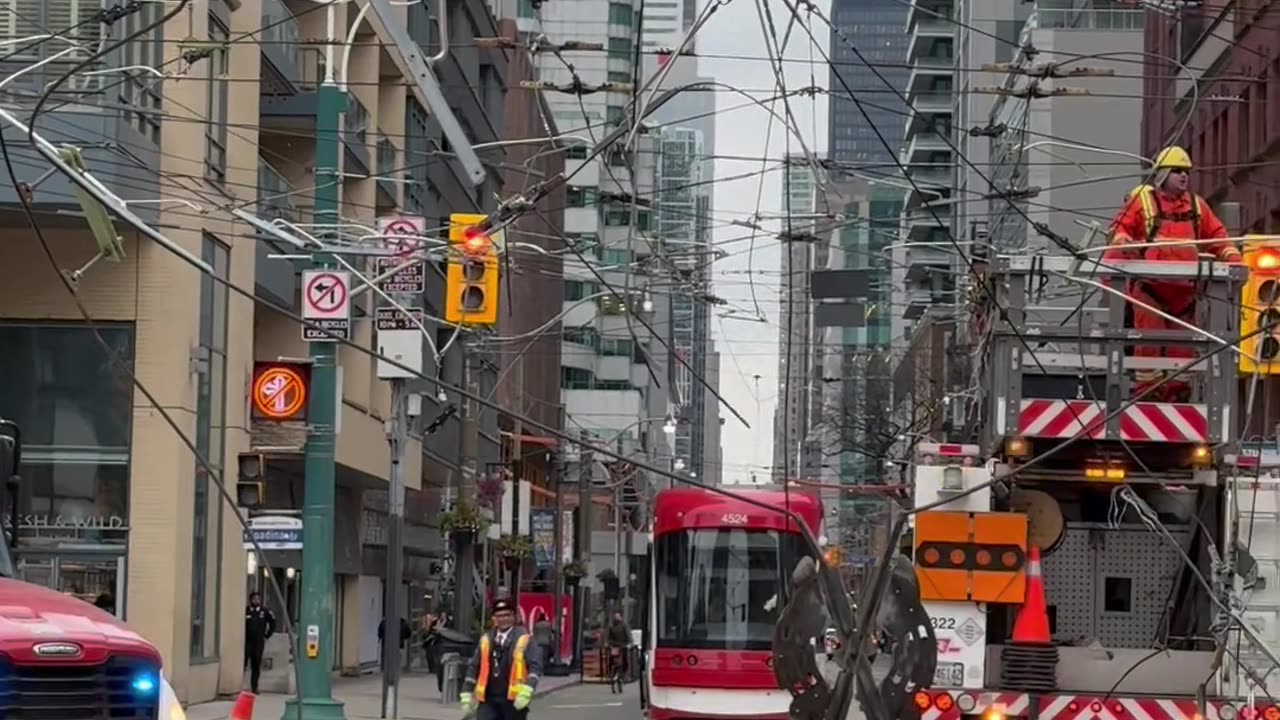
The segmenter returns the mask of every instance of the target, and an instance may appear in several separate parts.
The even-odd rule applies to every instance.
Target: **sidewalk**
[[[434,676],[421,673],[402,676],[399,694],[399,719],[404,720],[461,720],[462,714],[461,707],[455,704],[445,705],[441,703]],[[378,673],[356,677],[336,677],[333,681],[333,692],[335,699],[343,703],[346,717],[350,720],[378,719],[381,715],[381,677]],[[191,705],[186,712],[188,720],[226,720],[229,716],[234,700],[227,700]],[[288,696],[281,694],[262,694],[256,700],[253,720],[280,720]],[[536,695],[540,696],[580,683],[575,673],[567,677],[542,677]]]

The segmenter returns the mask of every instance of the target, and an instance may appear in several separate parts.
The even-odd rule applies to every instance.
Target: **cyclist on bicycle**
[[[627,665],[631,640],[631,632],[625,621],[621,612],[615,612],[612,620],[606,632],[605,644],[609,651],[609,675],[612,694],[623,692],[624,679],[628,670]]]

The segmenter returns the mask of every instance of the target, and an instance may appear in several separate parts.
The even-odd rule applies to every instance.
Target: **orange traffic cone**
[[[228,720],[252,720],[254,704],[257,696],[250,692],[241,692],[237,698]]]
[[[1033,545],[1028,548],[1028,565],[1026,595],[1024,603],[1018,613],[1012,633],[1011,642],[1016,645],[1050,645],[1052,641],[1050,632],[1046,598],[1042,574],[1040,552],[1039,548]]]

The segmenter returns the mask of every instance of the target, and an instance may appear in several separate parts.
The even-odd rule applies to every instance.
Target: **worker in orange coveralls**
[[[1228,238],[1228,232],[1203,198],[1188,190],[1190,172],[1193,166],[1189,154],[1181,147],[1171,146],[1161,151],[1156,159],[1154,185],[1139,185],[1131,191],[1124,207],[1113,223],[1110,245],[1103,260],[1197,261],[1199,254],[1224,262],[1242,262],[1241,253]],[[1127,292],[1134,298],[1188,323],[1194,323],[1197,295],[1194,280],[1143,280],[1130,281]],[[1190,384],[1176,377],[1145,397],[1147,401],[1190,402]],[[1171,321],[1133,302],[1133,328],[1141,330],[1183,329]],[[1192,348],[1149,344],[1137,347],[1133,353],[1138,357],[1195,358]],[[1163,371],[1138,369],[1133,394],[1137,395],[1162,379]],[[1218,242],[1185,243],[1192,240],[1214,240]]]

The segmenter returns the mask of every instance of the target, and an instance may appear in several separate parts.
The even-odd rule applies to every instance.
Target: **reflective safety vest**
[[[1204,199],[1197,195],[1192,196],[1192,207],[1189,217],[1181,218],[1170,218],[1164,213],[1163,208],[1155,196],[1156,189],[1150,185],[1143,185],[1137,194],[1141,205],[1146,226],[1146,236],[1141,242],[1151,243],[1156,240],[1162,223],[1167,219],[1180,219],[1192,221],[1195,234],[1199,236],[1201,230],[1200,220],[1203,215],[1202,204]]]
[[[517,639],[513,652],[508,682],[507,698],[511,701],[515,700],[518,692],[517,688],[525,683],[527,679],[527,668],[525,660],[525,654],[531,635],[525,634]],[[485,701],[487,683],[491,673],[491,646],[490,633],[485,633],[480,640],[479,651],[479,665],[474,692],[474,698],[479,702]]]

